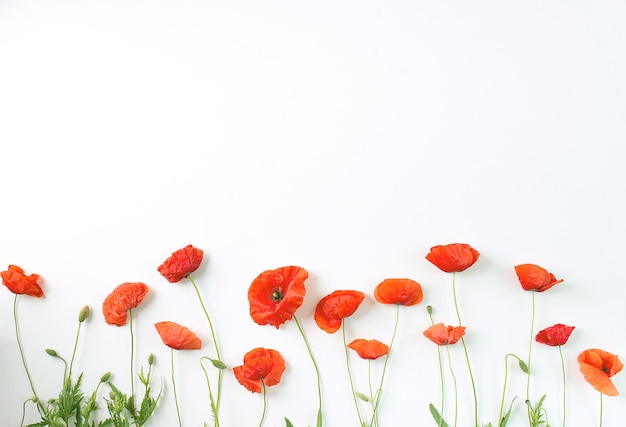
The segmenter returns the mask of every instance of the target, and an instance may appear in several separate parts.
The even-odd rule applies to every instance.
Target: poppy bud
[[[148,357],[148,363],[149,365],[153,365],[154,363],[154,359],[155,357],[151,352]]]
[[[219,369],[226,369],[227,366],[221,361],[220,360],[212,359],[211,360],[213,366]]]
[[[425,308],[427,309],[427,313],[430,315],[432,315],[433,311],[433,310],[432,306],[429,305]]]
[[[58,353],[55,350],[51,349],[45,349],[45,352],[49,355],[53,357],[59,357]]]
[[[80,311],[79,313],[78,320],[81,324],[83,322],[89,317],[90,313],[90,307],[87,305],[85,305]]]
[[[111,372],[107,372],[101,377],[100,382],[103,383],[107,382],[110,378],[111,376]]]

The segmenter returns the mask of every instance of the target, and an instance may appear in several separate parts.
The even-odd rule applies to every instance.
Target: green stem
[[[446,349],[448,361],[449,368],[453,381],[454,387],[455,405],[454,426],[456,427],[457,423],[458,415],[458,393],[456,376],[452,367],[452,363],[450,354],[449,347],[450,346],[446,345]],[[443,413],[442,412],[441,417],[443,417]]]
[[[129,326],[131,342],[130,345],[130,369],[131,391],[131,396],[133,407],[133,413],[135,408],[135,398],[134,375],[134,339],[133,324],[133,320],[132,309],[129,309]]]
[[[174,353],[174,349],[172,348],[170,349],[171,357],[171,373],[172,385],[175,403],[178,420],[179,426],[182,427],[182,423],[178,399],[176,386],[175,381],[175,376]]]
[[[508,381],[508,360],[509,356],[515,357],[518,361],[518,363],[522,360],[517,356],[514,354],[510,353],[505,356],[504,362],[505,364],[505,369],[503,389],[501,402],[499,414],[498,418],[498,422],[497,426],[499,427],[502,421],[504,405],[505,401],[507,381]]]
[[[370,427],[372,427],[378,424],[378,413],[380,401],[382,396],[383,384],[388,363],[389,358],[396,335],[399,322],[399,316],[400,304],[396,304],[396,311],[394,327],[391,340],[389,345],[389,349],[384,361],[382,374],[379,387],[377,391],[376,402],[372,416],[372,419],[370,423]]]
[[[531,291],[532,295],[531,302],[532,300],[531,309],[531,322],[529,340],[529,345],[527,362],[528,372],[527,376],[526,393],[526,401],[530,401],[530,387],[531,365],[531,361],[532,347],[534,331],[535,309],[535,291]],[[530,412],[530,405],[529,410]]]
[[[461,341],[464,352],[465,357],[470,379],[472,387],[474,403],[474,413],[475,427],[479,427],[478,418],[478,403],[475,382],[470,362],[466,344],[462,336]],[[452,275],[452,284],[454,304],[459,326],[462,326],[462,323],[457,300],[455,278],[457,273],[453,272]]]
[[[566,415],[566,376],[564,359],[561,345],[559,345],[559,351],[561,362],[561,366],[563,382],[563,411],[562,426],[565,427]]]
[[[359,407],[358,400],[355,389],[352,375],[349,360],[349,354],[346,337],[345,328],[345,318],[342,323],[342,334],[345,354],[346,366],[353,399],[355,403],[355,407],[359,421],[359,425],[362,427],[363,423]],[[371,391],[371,385],[370,388]]]
[[[205,367],[202,362],[206,359],[212,362],[210,358],[204,356],[200,358],[200,364],[202,369],[203,369],[207,384],[208,388],[211,407],[214,419],[214,426],[219,427],[219,420],[216,405],[213,394],[208,373]]]
[[[69,378],[71,379],[72,374],[72,370],[75,357],[77,351],[77,347],[79,339],[79,337],[81,329],[82,322],[79,322],[76,335],[73,351],[72,356],[70,361],[68,377]]]
[[[215,349],[218,361],[222,361],[221,354],[218,343],[213,323],[204,302],[198,287],[190,274],[186,277],[188,277],[191,282],[193,286],[206,318],[208,322],[211,333],[212,339]],[[218,370],[217,391],[217,396],[215,404],[215,414],[216,420],[221,397],[222,373],[222,369]]]
[[[600,393],[600,412],[599,427],[602,427],[603,413],[603,395],[604,394]]]
[[[371,359],[368,359],[367,364],[368,362],[367,376],[368,374],[368,383],[370,396],[370,400],[372,408],[372,411],[375,410],[375,404],[376,398],[373,389],[371,375]],[[360,424],[363,425],[363,423]]]
[[[321,377],[318,365],[313,355],[310,345],[302,327],[296,316],[294,314],[293,318],[304,341],[307,350],[314,366],[315,371],[317,380],[317,386],[318,400],[319,404],[318,409],[316,426],[319,427],[321,426],[322,414],[322,402],[321,381]]]
[[[445,394],[444,385],[443,367],[441,357],[441,347],[437,345],[437,350],[439,370],[440,376],[441,396],[440,412],[440,418],[438,423],[438,427],[440,427],[443,425],[444,401]],[[429,308],[428,314],[432,325],[435,325],[434,320],[432,314],[432,309]]]
[[[13,312],[15,328],[16,338],[21,358],[27,377],[29,383],[32,391],[33,395],[37,402],[37,406],[40,413],[41,414],[45,413],[45,409],[41,403],[35,390],[31,375],[27,366],[19,331],[19,327],[17,314],[17,310],[18,294],[16,294],[14,300],[14,308]]]
[[[263,424],[265,418],[267,406],[267,405],[266,387],[264,382],[261,378],[262,391],[263,397],[263,407],[261,419],[259,425],[259,427],[261,427]]]

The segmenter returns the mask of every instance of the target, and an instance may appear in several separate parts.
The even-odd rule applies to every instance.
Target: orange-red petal
[[[23,269],[15,265],[9,265],[7,270],[0,272],[2,282],[9,290],[15,294],[24,294],[38,298],[44,296],[43,291],[37,282],[40,276],[36,274],[32,274],[28,276],[25,275]]]
[[[337,290],[322,298],[315,308],[314,318],[318,326],[323,330],[329,333],[335,333],[341,326],[343,319],[352,315],[362,302],[365,296],[363,292],[352,290]]]
[[[557,280],[554,275],[543,268],[534,264],[522,264],[514,267],[519,280],[524,290],[531,291],[544,292],[557,284],[563,282],[563,279]]]
[[[390,348],[385,344],[377,340],[356,339],[349,343],[348,347],[356,351],[359,356],[364,359],[374,360],[384,355],[388,354]]]
[[[244,364],[233,368],[234,374],[239,383],[252,392],[256,392],[260,393],[262,390],[261,380],[267,386],[272,386],[278,384],[285,370],[285,364],[284,360],[278,351],[272,349],[256,348],[247,353],[244,357]]]
[[[420,303],[423,299],[423,292],[421,286],[418,282],[405,278],[393,278],[391,279],[386,279],[375,288],[374,295],[377,301],[384,304],[398,304],[407,306],[411,306]]]
[[[444,272],[461,272],[473,265],[478,260],[480,253],[467,244],[455,243],[453,244],[433,246],[426,258],[428,260]]]
[[[282,324],[291,319],[296,310],[301,306],[306,292],[304,282],[308,277],[308,272],[303,268],[295,266],[287,266],[272,270],[264,271],[253,281],[248,291],[248,298],[250,306],[250,316],[259,325],[271,324],[277,328]]]
[[[438,323],[433,325],[422,333],[430,340],[438,345],[445,345],[454,344],[460,340],[464,336],[466,327],[462,326],[447,326],[442,323]]]
[[[190,245],[176,251],[160,265],[157,269],[169,282],[174,283],[178,282],[196,270],[202,262],[203,256],[203,251]]]
[[[590,383],[596,390],[608,396],[617,396],[619,393],[610,378],[622,370],[623,365],[616,355],[600,349],[589,349],[582,352],[578,357],[580,369],[586,381]]]
[[[540,343],[552,346],[556,346],[563,345],[567,342],[572,332],[575,328],[574,326],[569,326],[562,324],[556,324],[552,326],[544,329],[537,333],[535,340]]]
[[[144,283],[138,282],[126,282],[115,288],[112,293],[107,296],[103,303],[103,312],[106,323],[118,326],[122,326],[126,323],[128,315],[128,310],[137,307],[141,302],[147,293],[149,288]]]
[[[182,325],[169,321],[155,323],[155,326],[164,344],[171,348],[178,350],[197,350],[202,348],[202,340],[190,330]]]

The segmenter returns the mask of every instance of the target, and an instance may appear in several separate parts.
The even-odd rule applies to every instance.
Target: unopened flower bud
[[[426,308],[429,315],[431,315],[433,311],[433,310],[432,306],[428,305]]]
[[[90,307],[87,305],[86,305],[80,310],[78,318],[79,322],[83,322],[89,317],[90,313]]]
[[[45,352],[49,355],[53,357],[59,357],[58,353],[55,350],[51,349],[45,349]]]
[[[111,376],[111,372],[107,372],[101,377],[100,382],[103,383],[107,382],[110,378]]]
[[[151,353],[150,353],[148,357],[148,363],[149,365],[153,365],[154,363],[155,356]]]

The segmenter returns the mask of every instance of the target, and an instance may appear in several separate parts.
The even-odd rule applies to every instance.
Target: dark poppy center
[[[271,299],[276,302],[280,301],[283,299],[284,295],[281,293],[279,288],[274,288],[271,294]]]

